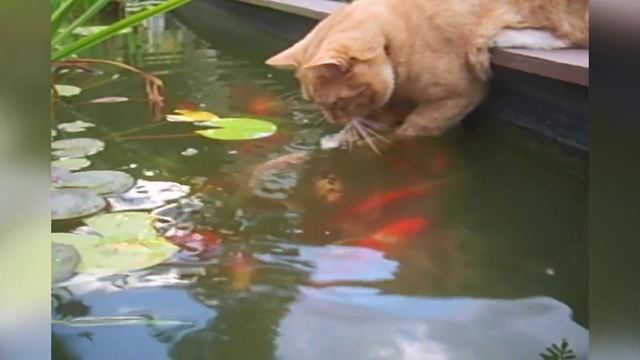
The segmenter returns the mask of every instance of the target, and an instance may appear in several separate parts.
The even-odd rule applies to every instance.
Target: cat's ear
[[[325,47],[323,50],[319,51],[317,56],[302,68],[320,67],[321,66],[326,69],[337,70],[343,73],[349,72],[352,66],[357,62],[367,61],[372,59],[384,52],[384,44],[382,39],[364,39],[357,37],[350,37],[335,41]]]
[[[317,68],[325,70],[326,72],[337,73],[347,73],[350,69],[351,65],[347,59],[343,56],[338,55],[334,52],[324,51],[320,51],[316,57],[303,66],[303,69]]]
[[[299,48],[295,45],[279,53],[268,59],[265,63],[278,69],[285,70],[295,70],[299,67],[298,52]]]

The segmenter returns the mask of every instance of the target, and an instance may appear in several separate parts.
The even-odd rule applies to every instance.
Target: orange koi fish
[[[445,179],[440,181],[433,181],[423,182],[413,186],[383,193],[376,194],[370,197],[350,208],[337,217],[338,221],[364,215],[372,211],[398,201],[412,197],[429,195],[433,193],[436,186],[446,181]]]
[[[274,97],[266,95],[261,95],[251,100],[248,106],[250,112],[256,115],[262,116],[266,116],[273,115],[279,112],[281,107],[280,104]]]
[[[377,248],[394,245],[401,241],[405,241],[420,233],[428,227],[428,223],[427,220],[421,217],[412,217],[410,218],[405,218],[391,223],[382,227],[364,239],[356,242],[357,245],[366,247]]]

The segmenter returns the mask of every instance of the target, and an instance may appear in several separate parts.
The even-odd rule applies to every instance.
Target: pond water
[[[563,152],[524,151],[516,145],[528,142],[534,135],[509,130],[509,141],[465,125],[437,139],[422,139],[397,145],[378,155],[366,148],[319,150],[319,138],[338,129],[322,120],[315,108],[301,99],[291,75],[276,73],[262,64],[267,52],[275,52],[286,44],[255,33],[255,44],[229,34],[199,32],[199,36],[175,17],[157,17],[146,28],[116,38],[86,56],[121,60],[157,75],[165,84],[164,114],[180,108],[198,109],[222,116],[243,116],[268,120],[279,126],[275,135],[257,140],[231,141],[209,139],[193,133],[199,126],[156,119],[149,111],[141,78],[105,65],[101,74],[70,71],[56,76],[56,83],[80,86],[83,92],[56,105],[52,139],[92,138],[104,141],[104,149],[86,158],[92,163],[85,170],[119,170],[132,176],[139,184],[127,197],[111,195],[109,212],[131,210],[163,216],[153,226],[180,248],[153,267],[102,276],[80,272],[52,286],[53,348],[55,359],[493,359],[541,359],[546,347],[566,341],[579,359],[587,359],[587,259],[586,178],[579,159],[565,160]],[[52,232],[88,233],[81,220],[52,221]],[[118,96],[131,101],[92,104],[92,99]],[[79,121],[96,125],[79,129],[58,124]],[[207,19],[219,25],[227,20],[222,17]]]

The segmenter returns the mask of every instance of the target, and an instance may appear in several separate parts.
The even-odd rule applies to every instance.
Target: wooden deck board
[[[493,49],[492,64],[549,78],[555,79],[585,86],[589,86],[589,49],[543,50],[515,49]],[[264,7],[318,20],[322,19],[347,4],[328,0],[232,0],[257,6]]]

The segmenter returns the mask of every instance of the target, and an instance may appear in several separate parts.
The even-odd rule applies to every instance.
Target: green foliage
[[[111,0],[97,0],[87,7],[86,0],[51,0],[52,12],[51,18],[52,34],[51,45],[52,49],[51,60],[56,61],[62,60],[70,56],[95,45],[119,33],[123,30],[134,26],[153,16],[172,10],[186,3],[191,0],[168,0],[160,4],[128,16],[96,32],[70,42],[65,42],[74,31],[94,18]],[[72,16],[77,9],[83,10],[79,16]]]
[[[560,346],[553,344],[549,347],[546,348],[547,352],[539,354],[543,360],[569,360],[576,359],[576,356],[573,351],[570,347],[566,339],[563,339]]]

